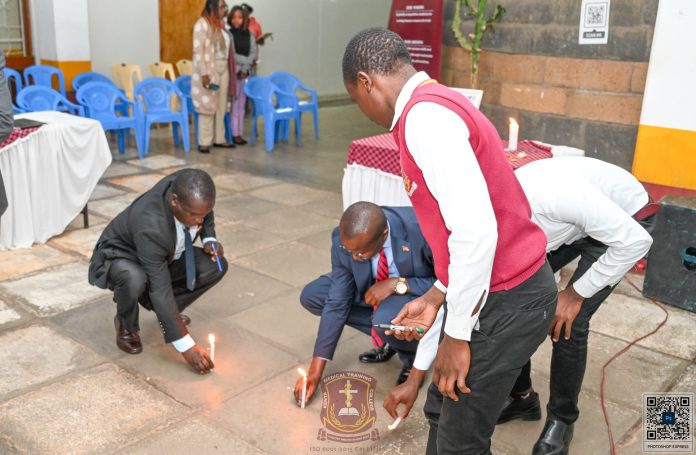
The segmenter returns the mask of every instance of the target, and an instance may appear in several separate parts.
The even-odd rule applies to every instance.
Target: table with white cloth
[[[343,209],[358,201],[369,201],[379,205],[388,206],[410,206],[411,204],[403,185],[398,147],[393,138],[392,134],[388,133],[354,140],[350,145],[347,162],[342,183]],[[517,151],[504,151],[513,169],[539,159],[567,156],[584,156],[584,152],[576,148],[564,146],[556,146],[536,141],[527,140],[518,142]],[[504,149],[508,146],[507,141],[501,141]]]
[[[15,116],[45,123],[37,129],[16,131],[15,137],[0,145],[0,171],[3,177],[8,203],[7,211],[0,218],[0,250],[31,247],[35,243],[44,243],[52,236],[62,233],[71,221],[83,210],[99,180],[112,161],[112,157],[105,134],[100,123],[96,120],[74,116],[59,112],[48,111],[22,114]]]

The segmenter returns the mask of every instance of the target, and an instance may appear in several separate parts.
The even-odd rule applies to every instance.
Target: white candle
[[[208,339],[210,346],[210,358],[214,363],[215,351],[215,337],[212,333],[208,335]]]
[[[397,428],[401,422],[403,417],[399,416],[397,418],[392,424],[388,425],[388,429],[391,431]]]
[[[509,133],[508,146],[508,150],[513,151],[517,150],[518,140],[519,126],[515,119],[509,117]]]
[[[303,387],[301,399],[301,409],[304,409],[306,404],[307,386],[307,374],[302,368],[298,368],[297,370],[300,375],[302,376],[303,380]]]

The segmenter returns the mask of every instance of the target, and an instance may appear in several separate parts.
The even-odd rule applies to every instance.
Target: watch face
[[[396,291],[397,293],[402,295],[406,293],[407,291],[407,286],[405,283],[401,282],[399,282],[396,287]]]

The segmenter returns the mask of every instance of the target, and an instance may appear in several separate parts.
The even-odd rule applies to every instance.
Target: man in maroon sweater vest
[[[403,39],[382,27],[359,32],[348,44],[343,59],[344,86],[367,118],[392,131],[399,146],[403,180],[423,233],[433,252],[437,282],[427,293],[407,304],[393,323],[429,329],[441,305],[447,300],[444,328],[434,367],[433,382],[425,410],[430,417],[440,414],[438,422],[431,422],[427,453],[490,454],[490,441],[498,415],[512,386],[523,367],[547,334],[555,311],[557,291],[551,270],[545,258],[546,235],[531,220],[530,206],[504,154],[500,139],[493,125],[464,97],[415,70]],[[431,396],[438,389],[446,398],[437,413],[428,411],[428,406],[436,406]],[[395,334],[406,339],[421,338],[415,331]]]

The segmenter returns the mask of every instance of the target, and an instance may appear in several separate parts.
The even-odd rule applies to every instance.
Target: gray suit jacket
[[[4,70],[6,63],[4,55],[0,51],[0,143],[4,142],[11,133],[13,129],[14,124],[12,102],[8,86],[4,74]],[[1,173],[0,176],[0,216],[3,214],[7,207],[7,200]]]
[[[88,279],[89,283],[104,289],[108,287],[107,278],[111,262],[117,259],[125,259],[140,265],[148,278],[150,300],[164,333],[165,342],[169,343],[185,336],[188,332],[180,317],[173,293],[169,269],[169,264],[173,262],[176,249],[176,231],[173,214],[167,199],[172,184],[178,172],[164,178],[151,189],[142,195],[110,222],[103,232],[94,249],[90,263]],[[215,236],[214,215],[212,211],[204,219],[202,230],[198,232],[203,238]]]

